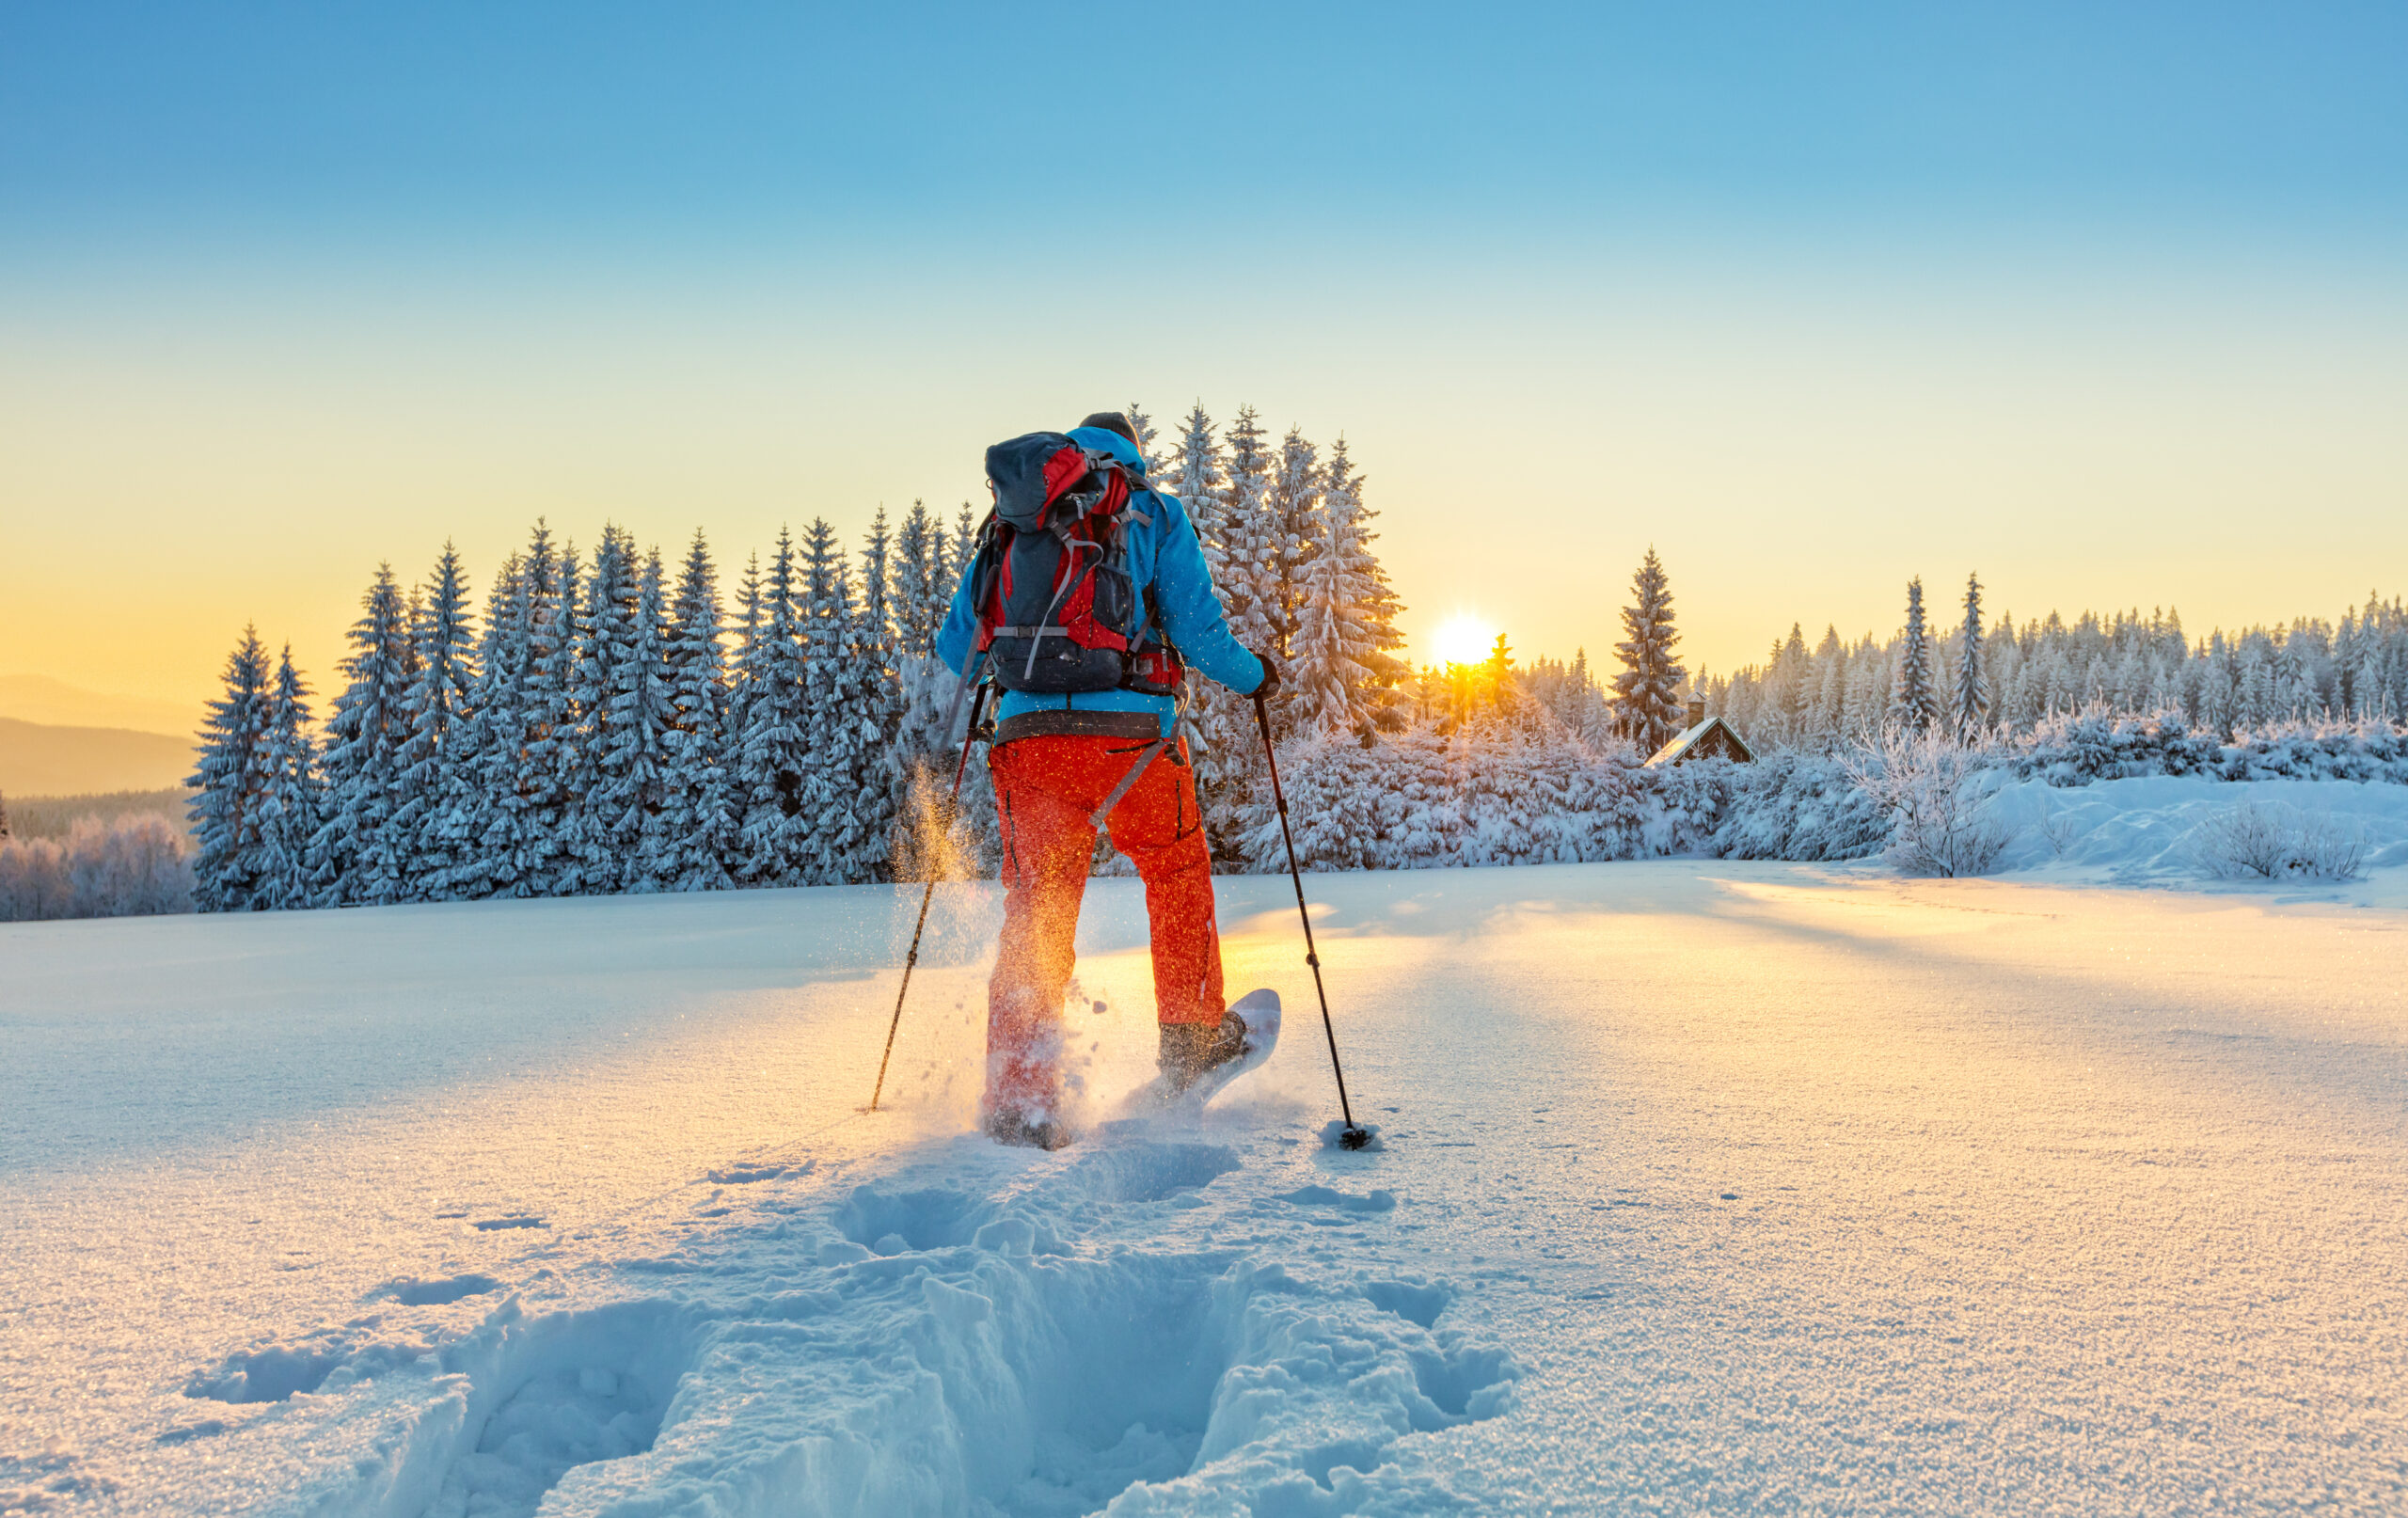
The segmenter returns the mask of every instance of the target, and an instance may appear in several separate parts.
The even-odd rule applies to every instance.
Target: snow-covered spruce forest
[[[203,734],[189,865],[150,847],[114,851],[143,862],[125,892],[55,846],[16,846],[0,858],[0,909],[12,917],[162,909],[187,867],[195,904],[214,910],[880,881],[992,870],[992,802],[974,757],[958,812],[943,805],[959,739],[943,732],[958,683],[926,653],[972,548],[976,514],[966,504],[950,520],[918,503],[894,527],[881,513],[856,555],[820,520],[747,560],[728,598],[708,542],[699,533],[674,564],[609,527],[585,553],[543,525],[497,571],[477,611],[466,567],[448,547],[415,589],[382,568],[371,584],[323,727],[302,674],[246,632]],[[1813,860],[1857,858],[1896,843],[1902,802],[1876,775],[1886,765],[1963,779],[2000,770],[2062,786],[2141,775],[2408,781],[2408,608],[2372,596],[2340,617],[2189,639],[2174,613],[1986,621],[1977,579],[1943,615],[1908,585],[1903,629],[1883,642],[1790,632],[1763,663],[1721,676],[1683,667],[1670,577],[1651,549],[1634,577],[1608,680],[1585,656],[1517,663],[1503,639],[1484,664],[1415,667],[1397,657],[1399,603],[1379,565],[1360,477],[1341,442],[1323,452],[1294,430],[1275,441],[1246,408],[1221,430],[1197,407],[1167,444],[1141,420],[1154,478],[1191,504],[1239,638],[1279,657],[1290,677],[1275,716],[1298,849],[1308,869],[1387,869],[1701,855]],[[1188,724],[1215,854],[1225,871],[1276,870],[1285,859],[1249,704],[1199,681]],[[1646,768],[1692,693],[1740,731],[1765,762]],[[1126,869],[1100,842],[1099,870]]]
[[[368,590],[321,734],[303,674],[247,632],[229,660],[225,695],[212,706],[197,768],[195,898],[202,909],[243,910],[476,898],[870,882],[978,867],[993,807],[975,764],[959,815],[940,816],[959,738],[945,732],[959,681],[927,652],[973,549],[978,515],[966,503],[950,522],[919,502],[895,526],[881,513],[855,555],[822,519],[746,561],[728,604],[709,542],[699,532],[674,564],[610,526],[585,553],[543,525],[495,574],[477,612],[467,568],[448,546],[415,589],[381,567]],[[1294,430],[1275,440],[1250,408],[1218,430],[1199,405],[1169,449],[1134,407],[1152,478],[1190,504],[1238,639],[1275,654],[1287,674],[1277,714],[1280,734],[1343,733],[1356,742],[1403,728],[1395,598],[1376,561],[1358,475],[1341,440],[1323,451]],[[1188,719],[1213,836],[1236,865],[1262,765],[1250,704],[1200,682]]]
[[[2312,617],[2229,635],[2219,629],[2193,642],[2176,611],[2085,613],[2070,624],[2055,613],[2018,625],[2009,613],[1984,627],[1978,582],[1970,579],[1953,624],[1934,631],[1919,580],[1909,587],[1904,627],[1883,643],[1867,635],[1846,642],[1833,625],[1811,647],[1796,624],[1761,664],[1700,682],[1710,710],[1726,717],[1759,747],[1791,745],[1829,750],[1902,715],[1972,727],[2020,738],[2072,714],[2089,711],[2126,716],[2178,715],[2188,727],[2224,739],[2296,723],[2398,724],[2408,713],[2408,608],[2370,593],[2364,607],[2346,609],[2337,624]]]

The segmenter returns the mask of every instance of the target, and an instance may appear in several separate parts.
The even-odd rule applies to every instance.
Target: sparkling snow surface
[[[2126,890],[2042,879],[1908,883],[1879,868],[1679,862],[1311,879],[1357,1115],[1382,1125],[1384,1147],[1355,1155],[1322,1144],[1336,1101],[1283,878],[1221,880],[1232,988],[1276,986],[1289,1010],[1282,1049],[1198,1120],[1117,1115],[1153,1051],[1136,882],[1094,883],[1073,1021],[1092,1127],[1063,1154],[1008,1152],[963,1135],[976,1087],[977,1007],[993,888],[948,887],[896,1051],[889,1114],[857,1114],[869,1090],[915,892],[859,889],[0,926],[0,1511],[830,1513],[1796,1511],[2181,1513],[2408,1511],[2408,914],[2395,878],[2320,891]]]

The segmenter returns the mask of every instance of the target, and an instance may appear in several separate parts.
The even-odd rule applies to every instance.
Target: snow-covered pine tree
[[[2274,665],[2274,703],[2278,720],[2306,721],[2321,714],[2324,704],[2316,685],[2312,665],[2316,656],[2311,638],[2297,628],[2282,641]]]
[[[532,659],[537,604],[558,571],[547,527],[539,520],[526,554],[505,560],[490,593],[472,727],[475,768],[463,765],[464,782],[475,788],[460,808],[466,816],[452,869],[451,889],[455,897],[522,896],[533,893],[534,803],[527,749],[533,731]]]
[[[806,830],[804,870],[811,883],[842,884],[873,880],[886,862],[893,812],[891,793],[882,774],[886,755],[874,715],[886,704],[888,675],[853,601],[850,566],[828,522],[815,518],[803,544],[803,661],[806,685],[806,740],[800,798]]]
[[[562,549],[547,593],[534,602],[530,639],[528,697],[529,728],[525,750],[527,861],[525,878],[530,895],[555,896],[577,893],[582,878],[581,860],[576,851],[580,831],[579,802],[587,778],[582,715],[578,703],[578,638],[583,570],[573,542]]]
[[[1563,696],[1556,711],[1569,733],[1582,744],[1594,748],[1608,742],[1612,735],[1612,713],[1588,662],[1584,646],[1576,649],[1576,657],[1567,672]]]
[[[1507,635],[1499,631],[1495,639],[1490,655],[1481,667],[1481,704],[1498,714],[1510,713],[1516,704],[1513,672],[1514,663]]]
[[[1254,409],[1242,406],[1226,435],[1226,483],[1213,506],[1217,520],[1212,537],[1207,540],[1207,556],[1233,637],[1251,650],[1275,652],[1277,645],[1277,528],[1271,503],[1275,461]],[[1238,858],[1244,810],[1256,786],[1267,783],[1252,704],[1244,697],[1199,680],[1190,709],[1190,727],[1196,737],[1195,771],[1208,837],[1222,858]]]
[[[790,533],[782,528],[767,576],[758,592],[758,622],[742,653],[739,672],[746,721],[734,771],[736,792],[743,808],[738,856],[730,868],[741,883],[757,887],[807,884],[813,820],[804,814],[802,789],[809,758],[807,748],[810,717],[800,632],[794,545]]]
[[[719,890],[732,884],[725,862],[736,842],[727,758],[728,702],[715,567],[704,533],[698,530],[684,561],[667,634],[665,654],[671,721],[663,739],[667,748],[662,811],[642,872],[667,891]]]
[[[325,779],[325,820],[310,843],[310,880],[323,906],[384,905],[402,900],[405,887],[402,864],[407,843],[390,829],[399,798],[401,757],[409,734],[407,695],[415,672],[404,600],[388,564],[382,564],[363,601],[364,614],[349,632],[353,653],[341,666],[348,682],[328,720],[322,768]]]
[[[2072,713],[2078,705],[2078,680],[2072,660],[2062,647],[2051,651],[2045,662],[2041,688],[2043,711],[2051,715]],[[1902,656],[1899,678],[1904,679],[1904,664]]]
[[[1136,435],[1134,440],[1141,457],[1145,462],[1148,479],[1159,488],[1164,488],[1166,456],[1157,451],[1156,445],[1161,441],[1159,432],[1152,420],[1135,402],[1128,404],[1124,413]]]
[[[1982,735],[1990,704],[1990,687],[1985,671],[1980,583],[1976,574],[1969,574],[1964,602],[1964,618],[1960,626],[1952,716],[1956,734],[1960,742],[1972,742]]]
[[[1238,407],[1238,419],[1228,427],[1223,481],[1209,508],[1209,533],[1203,508],[1181,494],[1196,523],[1231,634],[1248,648],[1275,654],[1278,647],[1278,526],[1272,511],[1273,457],[1254,407]],[[1245,810],[1257,784],[1268,783],[1255,727],[1255,703],[1209,682],[1196,682],[1190,713],[1197,801],[1204,809],[1204,830],[1220,858],[1237,858]],[[1200,407],[1189,420],[1209,427]],[[1195,454],[1182,459],[1182,469],[1195,466]]]
[[[1197,534],[1209,565],[1218,574],[1221,561],[1222,514],[1219,498],[1224,482],[1221,446],[1214,435],[1213,424],[1198,402],[1190,411],[1172,461],[1173,474],[1160,485],[1177,495]]]
[[[671,734],[675,719],[666,646],[664,566],[657,547],[646,552],[640,567],[630,656],[616,672],[612,693],[613,749],[604,756],[606,774],[615,774],[628,799],[615,817],[604,811],[621,862],[619,890],[646,893],[667,889],[670,883],[647,867],[664,852],[663,822],[672,757]]]
[[[895,540],[890,613],[900,712],[895,744],[898,766],[906,771],[949,745],[942,730],[958,684],[958,672],[947,671],[933,653],[935,640],[951,605],[954,578],[950,539],[943,523],[916,499]]]
[[[660,803],[663,737],[669,719],[657,582],[646,606],[647,562],[625,529],[607,525],[599,540],[580,606],[573,703],[579,723],[574,776],[562,786],[567,798],[563,893],[609,893],[635,888],[634,871],[643,852],[644,834]]]
[[[1370,675],[1370,687],[1357,692],[1356,699],[1377,730],[1399,731],[1405,725],[1398,693],[1407,675],[1406,666],[1397,654],[1406,641],[1396,625],[1404,609],[1372,546],[1380,535],[1370,529],[1379,514],[1364,504],[1364,478],[1354,466],[1342,433],[1333,445],[1323,471],[1324,510],[1351,519],[1355,572],[1348,595],[1363,633],[1374,651],[1363,663]]]
[[[408,730],[400,757],[395,809],[390,827],[399,850],[404,900],[448,899],[452,863],[449,808],[457,793],[456,781],[476,674],[472,656],[473,613],[468,610],[467,582],[457,552],[448,540],[416,607],[412,639],[418,666],[404,702]]]
[[[1283,661],[1292,656],[1305,599],[1305,578],[1324,540],[1322,514],[1323,478],[1317,450],[1296,427],[1291,427],[1275,460],[1269,502],[1273,536],[1271,545],[1269,614],[1274,635],[1273,652]]]
[[[924,653],[931,645],[943,613],[938,598],[940,582],[945,577],[946,546],[943,528],[922,499],[916,499],[893,537],[891,555],[891,614],[897,639],[908,653]]]
[[[1291,660],[1291,686],[1298,723],[1367,737],[1375,730],[1402,726],[1394,690],[1404,671],[1393,651],[1403,641],[1394,625],[1396,599],[1371,548],[1358,475],[1354,472],[1342,437],[1333,446],[1323,472],[1323,503],[1315,518],[1321,536],[1303,577],[1304,603]],[[1592,688],[1582,653],[1577,683]]]
[[[1672,652],[1678,640],[1668,577],[1651,545],[1632,579],[1633,603],[1622,611],[1625,638],[1615,646],[1623,670],[1614,678],[1614,709],[1619,725],[1643,753],[1653,753],[1681,730],[1680,688],[1687,672]]]
[[[1918,576],[1909,581],[1907,619],[1900,653],[1899,665],[1888,719],[1890,723],[1910,732],[1920,733],[1929,729],[1938,713],[1938,693],[1934,684],[1932,647],[1926,625],[1920,579]]]
[[[2273,672],[2274,661],[2271,642],[2262,632],[2253,632],[2245,641],[2241,657],[2241,675],[2237,683],[2236,727],[2250,731],[2262,731],[2273,725],[2279,719]]]
[[[1279,526],[1272,506],[1275,463],[1255,411],[1243,405],[1228,432],[1228,480],[1220,534],[1223,546],[1222,561],[1212,566],[1230,630],[1239,642],[1253,650],[1279,652]]]
[[[963,501],[955,520],[949,561],[953,579],[966,571],[975,556],[977,537],[983,514],[975,512],[969,501]],[[947,583],[947,593],[950,594],[951,579]]]
[[[1786,640],[1775,649],[1772,659],[1775,686],[1778,692],[1779,730],[1782,741],[1801,747],[1810,743],[1813,736],[1810,719],[1813,704],[1811,656],[1802,639],[1802,625],[1795,621]]]
[[[323,803],[315,747],[310,736],[309,689],[293,665],[289,642],[282,651],[269,706],[260,802],[262,863],[253,904],[265,909],[303,909],[312,905],[309,855],[310,843],[322,821]]]
[[[489,591],[483,626],[469,665],[474,673],[460,714],[448,734],[439,768],[440,782],[420,846],[420,867],[429,872],[420,888],[425,895],[441,899],[473,899],[489,893],[489,881],[480,840],[493,814],[486,785],[499,727],[486,706],[496,694],[493,662],[505,640],[517,560],[515,554],[504,560]]]
[[[574,714],[574,736],[557,750],[561,813],[560,872],[551,889],[554,894],[610,894],[624,888],[626,859],[616,830],[629,805],[635,782],[626,767],[635,752],[625,744],[617,698],[633,656],[639,569],[631,536],[616,525],[606,524],[595,546],[592,566],[576,605],[568,707]]]
[[[870,819],[879,830],[879,842],[867,862],[867,879],[891,879],[892,830],[907,807],[911,770],[901,744],[909,697],[903,680],[902,634],[898,617],[898,583],[886,514],[881,505],[863,546],[861,607],[852,625],[863,697],[862,716],[870,734],[867,780],[880,791],[882,823]]]
[[[1889,696],[1889,672],[1885,652],[1867,636],[1857,647],[1849,660],[1838,732],[1843,741],[1853,741],[1870,735],[1879,727]]]
[[[194,902],[200,911],[250,910],[268,907],[260,886],[267,866],[262,811],[271,699],[264,651],[254,627],[247,625],[225,667],[224,695],[209,704],[199,737],[196,772],[184,783],[196,792],[188,809],[198,846],[194,862]]]
[[[1846,656],[1834,625],[1827,625],[1826,635],[1816,647],[1813,658],[1814,690],[1810,726],[1816,744],[1827,747],[1838,735],[1843,711]]]

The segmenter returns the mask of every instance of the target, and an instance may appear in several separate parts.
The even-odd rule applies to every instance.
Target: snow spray
[[[932,857],[929,861],[928,878],[904,966],[895,1006],[892,1017],[872,1097],[865,1112],[877,1113],[912,971],[921,944],[938,880],[946,871],[940,867],[940,861]],[[970,751],[977,730],[979,714],[987,694],[987,686],[981,681],[972,701],[970,718],[950,794],[949,808],[957,805]],[[949,713],[946,725],[949,732],[952,718]]]

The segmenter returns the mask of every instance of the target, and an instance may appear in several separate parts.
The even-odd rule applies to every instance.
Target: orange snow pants
[[[989,756],[998,806],[1006,896],[997,963],[990,985],[990,1096],[1006,1100],[1046,1099],[1052,1085],[1061,1011],[1074,962],[1073,939],[1097,833],[1090,816],[1149,745],[1130,736],[1037,735],[999,744]],[[1113,846],[1133,862],[1145,885],[1158,1018],[1163,1022],[1219,1022],[1225,1000],[1209,855],[1184,741],[1158,754],[1106,820]]]

